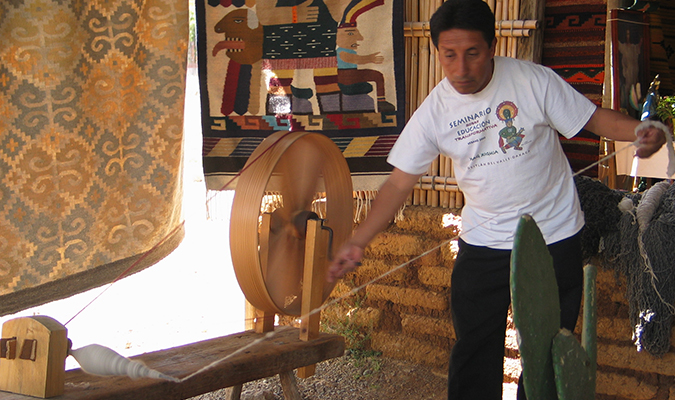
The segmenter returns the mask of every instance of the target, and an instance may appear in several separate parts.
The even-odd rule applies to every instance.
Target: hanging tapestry
[[[403,29],[402,6],[399,0],[197,0],[198,52],[202,111],[203,145],[203,161],[208,189],[233,189],[232,185],[225,187],[230,180],[243,166],[252,152],[263,139],[277,130],[300,130],[321,132],[334,140],[345,156],[353,175],[385,175],[391,168],[386,162],[386,157],[404,123],[404,94]]]
[[[649,15],[649,27],[651,42],[649,49],[650,63],[649,62],[650,80],[658,74],[661,83],[659,89],[661,96],[671,96],[675,95],[675,1],[671,0],[666,0],[658,1],[654,0],[637,2],[634,9],[645,12]]]
[[[573,1],[569,0],[547,0],[545,11],[544,45],[541,63],[551,68],[599,107],[602,103],[604,76],[606,5],[602,0]],[[596,162],[599,158],[599,137],[588,131],[583,130],[571,139],[560,138],[563,148],[572,168],[576,172]],[[598,168],[590,168],[583,175],[597,177]]]
[[[75,294],[112,281],[124,271],[134,272],[153,263],[176,247],[183,235],[181,220],[181,160],[185,75],[188,34],[188,0],[137,0],[89,1],[18,0],[0,3],[0,34],[4,41],[0,49],[0,200],[0,316]]]

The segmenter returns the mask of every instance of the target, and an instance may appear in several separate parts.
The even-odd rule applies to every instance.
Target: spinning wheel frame
[[[332,140],[321,134],[298,131],[294,132],[281,131],[274,134],[265,139],[251,155],[238,180],[232,208],[230,227],[230,243],[233,265],[238,282],[248,301],[259,310],[290,315],[300,315],[301,304],[302,276],[304,264],[304,228],[307,218],[311,218],[313,200],[317,192],[325,192],[325,213],[323,221],[332,231],[332,249],[338,249],[351,235],[353,206],[351,176],[344,157]],[[262,206],[264,198],[270,192],[280,193],[284,204],[263,218]],[[323,293],[323,301],[329,296],[335,285],[325,282]],[[325,274],[327,264],[317,266]],[[288,266],[287,259],[298,261]],[[269,226],[269,237],[265,237],[267,230]]]

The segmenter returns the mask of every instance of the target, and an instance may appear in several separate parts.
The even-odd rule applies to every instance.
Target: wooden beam
[[[543,39],[545,8],[545,0],[521,0],[519,15],[515,18],[522,20],[533,20],[540,21],[539,28],[530,31],[530,36],[518,38],[517,47],[517,58],[532,61],[536,63],[541,63],[543,48]]]

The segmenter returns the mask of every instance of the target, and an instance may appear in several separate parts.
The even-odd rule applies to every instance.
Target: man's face
[[[338,28],[336,38],[336,43],[338,47],[356,50],[359,45],[358,42],[364,39],[357,27],[346,27],[344,28]]]
[[[487,86],[492,76],[496,40],[489,46],[480,31],[457,29],[451,29],[440,33],[438,40],[438,57],[446,77],[455,90],[462,94],[472,94],[480,91]]]

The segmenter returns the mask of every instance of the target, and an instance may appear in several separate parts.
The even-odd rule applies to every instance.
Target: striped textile
[[[547,0],[545,12],[544,45],[542,57],[542,64],[550,67],[580,92],[597,105],[601,105],[604,79],[605,36],[606,18],[606,5],[603,1],[593,0]],[[590,132],[583,130],[572,139],[566,139],[561,136],[561,143],[574,171],[578,171],[597,161],[599,157],[599,138]],[[597,166],[583,173],[588,176],[597,177],[598,171]]]

